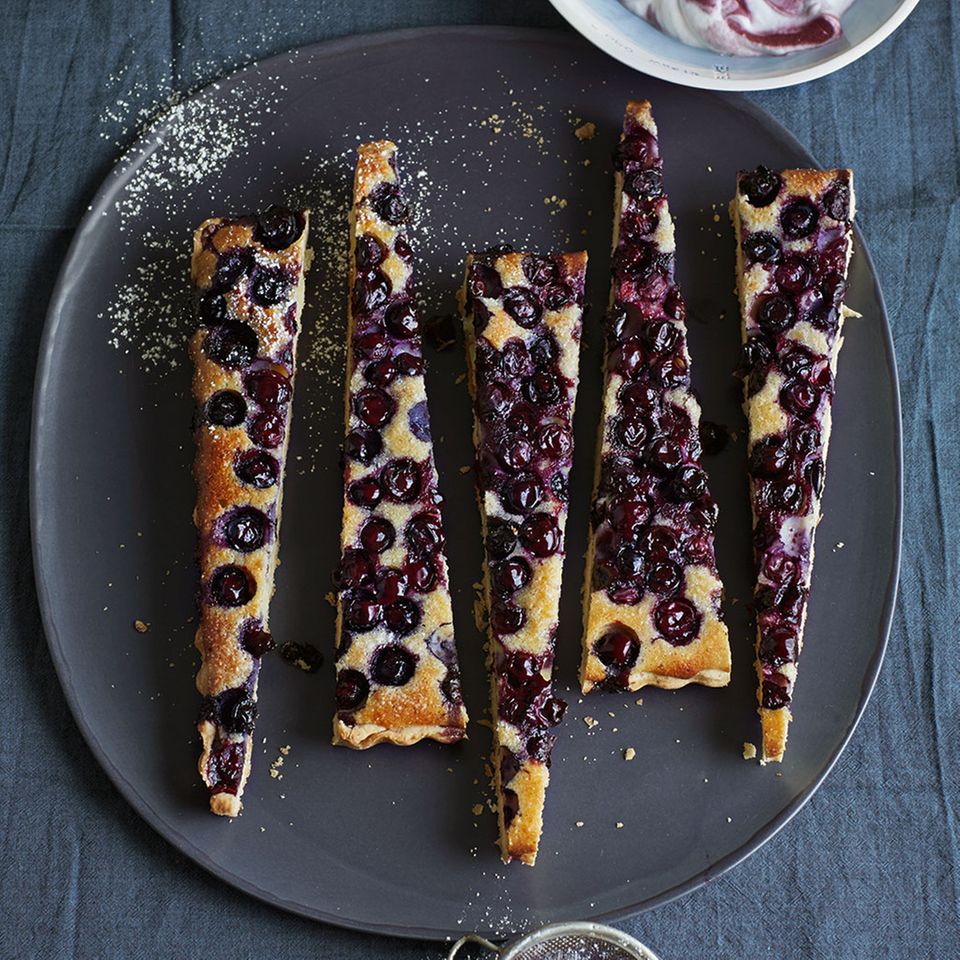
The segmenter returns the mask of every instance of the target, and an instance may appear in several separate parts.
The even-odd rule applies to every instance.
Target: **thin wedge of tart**
[[[344,463],[344,496],[341,560],[336,577],[338,591],[336,708],[333,743],[363,749],[384,741],[407,746],[425,738],[452,743],[464,737],[467,718],[460,687],[438,483],[425,388],[420,316],[414,299],[413,258],[407,231],[408,208],[397,173],[395,144],[386,141],[363,144],[358,152],[351,220]]]
[[[488,646],[494,725],[494,768],[502,859],[533,864],[537,854],[554,737],[550,731],[562,718],[566,704],[553,694],[551,681],[562,574],[569,475],[573,450],[572,420],[577,389],[586,252],[539,256],[498,248],[468,257],[462,301],[468,357],[469,381],[475,411],[476,480],[485,549],[484,589],[488,614]]]
[[[787,170],[776,172],[760,167],[739,175],[731,212],[737,238],[737,285],[742,317],[745,407],[748,423],[748,468],[753,519],[756,590],[758,699],[762,728],[762,761],[781,761],[784,754],[813,569],[815,531],[820,519],[835,379],[845,316],[850,313],[843,304],[852,249],[853,187],[851,170]]]
[[[718,511],[701,464],[700,407],[691,390],[685,302],[674,278],[674,229],[664,188],[657,131],[648,102],[629,102],[615,158],[615,199],[611,302],[606,327],[604,412],[599,437],[594,500],[584,586],[584,625],[581,685],[585,693],[597,686],[634,691],[648,684],[671,689],[692,683],[721,687],[730,681],[729,635],[721,614],[722,585],[716,567],[713,537]]]
[[[237,816],[251,763],[251,738],[257,712],[257,686],[262,656],[273,646],[268,621],[277,564],[283,478],[289,431],[297,343],[307,263],[308,212],[273,207],[260,217],[218,218],[205,221],[194,234],[192,276],[197,296],[198,326],[190,341],[195,412],[197,502],[193,518],[199,534],[199,625],[195,640],[203,661],[195,683],[204,700],[198,727],[203,747],[198,769],[210,793],[210,810],[225,816]]]

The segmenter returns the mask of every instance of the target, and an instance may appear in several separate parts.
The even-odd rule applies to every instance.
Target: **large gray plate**
[[[678,232],[679,270],[691,308],[690,347],[706,417],[743,432],[734,367],[740,334],[732,289],[733,245],[723,209],[737,168],[814,162],[783,128],[741,99],[671,86],[637,75],[570,35],[470,27],[352,38],[275,58],[202,91],[193,118],[226,110],[246,142],[209,172],[195,161],[198,143],[220,137],[213,127],[168,125],[149,135],[107,180],[77,234],[53,298],[40,359],[32,457],[32,503],[37,585],[52,653],[77,722],[109,776],[145,819],[188,856],[237,887],[291,911],[350,927],[405,936],[440,937],[476,928],[500,936],[549,920],[619,917],[677,896],[732,866],[772,836],[810,797],[850,737],[877,675],[889,626],[897,573],[901,484],[897,383],[886,317],[869,256],[858,241],[849,301],[865,318],[851,321],[840,365],[825,511],[790,746],[782,768],[743,762],[740,745],[757,735],[749,616],[750,562],[742,440],[707,463],[721,512],[717,543],[734,654],[733,682],[724,690],[645,691],[642,699],[601,693],[572,702],[557,745],[539,864],[533,869],[498,864],[493,816],[471,812],[484,799],[485,691],[482,646],[470,609],[481,556],[471,489],[468,397],[456,378],[465,366],[460,348],[431,357],[430,385],[449,537],[459,645],[473,723],[468,744],[354,752],[329,747],[333,669],[307,675],[274,658],[264,665],[258,751],[242,817],[232,823],[210,816],[195,769],[192,615],[193,590],[188,372],[184,363],[164,373],[164,361],[180,354],[187,300],[171,302],[170,289],[185,286],[191,226],[213,212],[256,208],[273,198],[303,195],[319,208],[316,263],[298,388],[283,546],[273,618],[276,635],[331,648],[333,616],[323,598],[339,540],[339,358],[322,363],[323,345],[340,339],[342,280],[332,264],[356,141],[386,133],[399,141],[404,167],[419,186],[422,285],[429,311],[451,311],[464,249],[508,237],[534,246],[586,245],[592,256],[567,564],[559,642],[558,683],[572,686],[578,661],[580,587],[600,378],[598,331],[607,285],[610,196],[609,158],[626,98],[643,95],[655,103]],[[116,300],[131,282],[140,292],[128,329],[116,331]],[[142,360],[150,329],[170,341],[157,368]],[[582,144],[572,134],[578,116],[597,122],[598,137]],[[285,745],[292,747],[276,779],[269,770]],[[151,623],[149,634],[132,630],[135,617]]]

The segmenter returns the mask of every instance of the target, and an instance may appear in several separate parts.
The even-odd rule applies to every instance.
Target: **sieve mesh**
[[[638,960],[640,955],[617,944],[596,937],[577,934],[561,934],[547,939],[535,941],[522,948],[518,953],[510,953],[511,960]]]

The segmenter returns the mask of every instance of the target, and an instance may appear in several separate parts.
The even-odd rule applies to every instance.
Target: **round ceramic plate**
[[[725,211],[737,168],[814,163],[787,132],[746,102],[644,79],[569,34],[464,27],[356,37],[276,57],[225,79],[171,112],[110,174],[77,233],[52,300],[39,365],[32,458],[32,514],[37,584],[52,653],[77,722],[109,776],[144,818],[188,856],[233,885],[292,912],[355,928],[412,937],[440,937],[474,929],[497,937],[560,919],[610,919],[665,902],[732,866],[772,836],[813,793],[854,730],[880,666],[896,584],[900,507],[899,411],[890,334],[869,255],[858,238],[848,301],[864,318],[850,321],[840,365],[825,507],[789,750],[781,768],[742,760],[742,743],[757,739],[750,621],[751,569],[739,388],[731,375],[739,348],[739,319],[732,294],[734,246]],[[484,656],[472,609],[481,556],[471,477],[470,413],[462,345],[431,354],[428,383],[448,533],[458,642],[472,724],[466,744],[352,752],[331,747],[333,611],[326,597],[338,553],[345,215],[357,142],[391,136],[418,209],[413,232],[426,312],[451,313],[466,250],[509,239],[526,249],[589,249],[591,257],[557,675],[571,703],[556,750],[537,867],[499,864],[487,784]],[[648,97],[654,104],[678,234],[679,275],[689,302],[693,375],[707,419],[727,425],[736,438],[707,464],[721,512],[717,543],[735,663],[729,688],[578,696],[579,598],[600,390],[600,324],[607,296],[611,198],[610,157],[629,97]],[[285,502],[282,559],[271,620],[278,639],[313,644],[326,654],[322,668],[311,675],[274,656],[264,664],[254,766],[240,819],[212,817],[196,771],[192,448],[186,339],[190,324],[188,261],[192,227],[211,214],[261,208],[274,199],[309,203],[314,209],[313,247]],[[585,120],[597,125],[593,140],[573,135]]]

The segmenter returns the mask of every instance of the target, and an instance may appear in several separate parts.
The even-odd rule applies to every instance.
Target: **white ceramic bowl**
[[[743,57],[728,56],[690,46],[662,33],[625,8],[616,0],[551,0],[554,7],[580,33],[614,58],[646,74],[677,83],[706,89],[759,90],[788,86],[827,75],[858,59],[891,34],[907,17],[920,0],[857,0],[842,18],[843,37],[819,48],[777,56]]]

